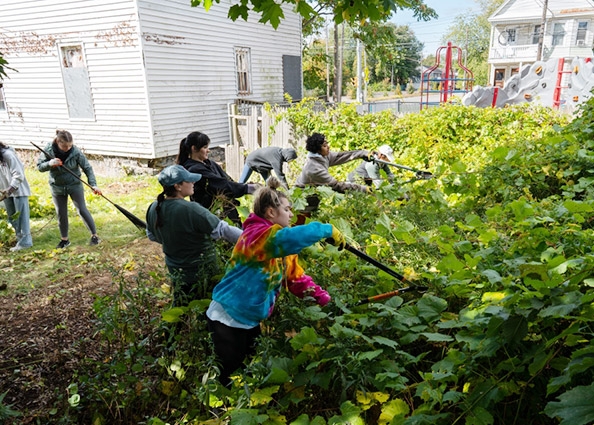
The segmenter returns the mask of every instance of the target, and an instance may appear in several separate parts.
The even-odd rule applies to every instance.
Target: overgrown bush
[[[307,100],[286,112],[299,135],[325,132],[333,150],[372,148],[387,142],[394,148],[397,162],[433,173],[431,180],[417,180],[404,170],[395,170],[398,180],[369,194],[339,194],[326,189],[291,189],[295,210],[303,208],[306,196],[315,190],[324,201],[312,219],[333,223],[345,233],[350,244],[407,277],[403,283],[352,254],[321,243],[304,250],[301,257],[307,272],[332,295],[333,302],[325,309],[283,293],[272,317],[264,322],[257,354],[235,378],[232,389],[221,388],[216,379],[217,371],[202,315],[209,300],[198,300],[186,309],[159,307],[166,299],[160,288],[165,276],[140,276],[134,281],[114,275],[121,288],[115,296],[96,300],[97,331],[104,350],[72,379],[79,396],[62,423],[91,423],[262,424],[586,424],[594,421],[594,346],[592,340],[594,270],[593,241],[594,202],[591,195],[591,103],[585,106],[582,116],[567,126],[566,118],[548,109],[525,106],[500,109],[483,109],[449,105],[396,119],[390,112],[359,116],[352,105],[317,112]],[[411,292],[380,302],[358,305],[359,301],[408,285],[428,286],[427,292]],[[332,171],[343,179],[347,167]]]

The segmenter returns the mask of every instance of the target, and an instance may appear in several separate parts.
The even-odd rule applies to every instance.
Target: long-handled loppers
[[[102,194],[99,195],[110,203],[131,221],[138,229],[142,230],[146,229],[147,226],[145,222],[130,212],[126,210],[122,207],[112,201]],[[92,186],[75,174],[73,171],[66,167],[61,168],[68,172],[77,179],[90,188],[93,189]],[[54,159],[51,155],[43,149],[34,143],[30,142],[33,146],[42,152],[48,160]]]
[[[358,301],[355,305],[360,305],[389,298],[403,293],[412,291],[425,292],[428,288],[425,286],[412,285],[405,277],[380,262],[348,244],[346,244],[345,249],[362,259],[377,267],[402,282],[410,284],[409,286],[391,291],[386,293],[380,294]]]
[[[433,174],[427,171],[420,170],[406,166],[377,159],[375,159],[375,162],[380,164],[384,164],[390,166],[415,172],[415,175],[416,179],[421,180],[428,180],[434,177]]]

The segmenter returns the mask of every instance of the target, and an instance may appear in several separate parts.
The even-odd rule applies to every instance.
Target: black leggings
[[[248,329],[230,327],[217,321],[213,321],[207,317],[208,330],[210,331],[217,359],[220,362],[221,368],[219,380],[225,386],[230,387],[231,383],[230,376],[233,372],[242,366],[245,359],[255,353],[256,340],[261,334],[260,326]]]

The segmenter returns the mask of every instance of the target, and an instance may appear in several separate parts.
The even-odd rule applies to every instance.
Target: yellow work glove
[[[344,236],[336,227],[332,225],[332,236],[326,240],[329,243],[335,246],[340,250],[342,250],[346,245],[346,241]]]

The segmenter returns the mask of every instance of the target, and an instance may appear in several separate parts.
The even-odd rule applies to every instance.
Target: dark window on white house
[[[541,25],[535,25],[532,37],[532,44],[538,44],[539,42],[540,35],[541,29]]]
[[[561,45],[563,44],[564,34],[565,36],[564,24],[560,23],[555,23],[554,26],[553,30],[552,43],[553,46]]]
[[[4,94],[3,84],[0,81],[0,111],[5,111],[6,109],[6,104]]]
[[[516,29],[508,29],[507,32],[507,44],[515,44],[516,42]]]
[[[235,48],[235,62],[237,81],[237,86],[238,94],[243,95],[247,95],[252,93],[251,80],[251,65],[250,48]]]
[[[588,22],[583,21],[585,22],[578,22],[578,26],[576,40],[576,45],[579,46],[583,46],[585,45],[586,35],[588,28]]]
[[[82,44],[60,45],[60,59],[64,88],[70,118],[85,119],[94,119],[94,110],[91,92],[90,82],[83,52]]]
[[[282,55],[283,67],[283,92],[288,94],[295,101],[301,100],[303,96],[302,89],[302,85],[301,56]]]

